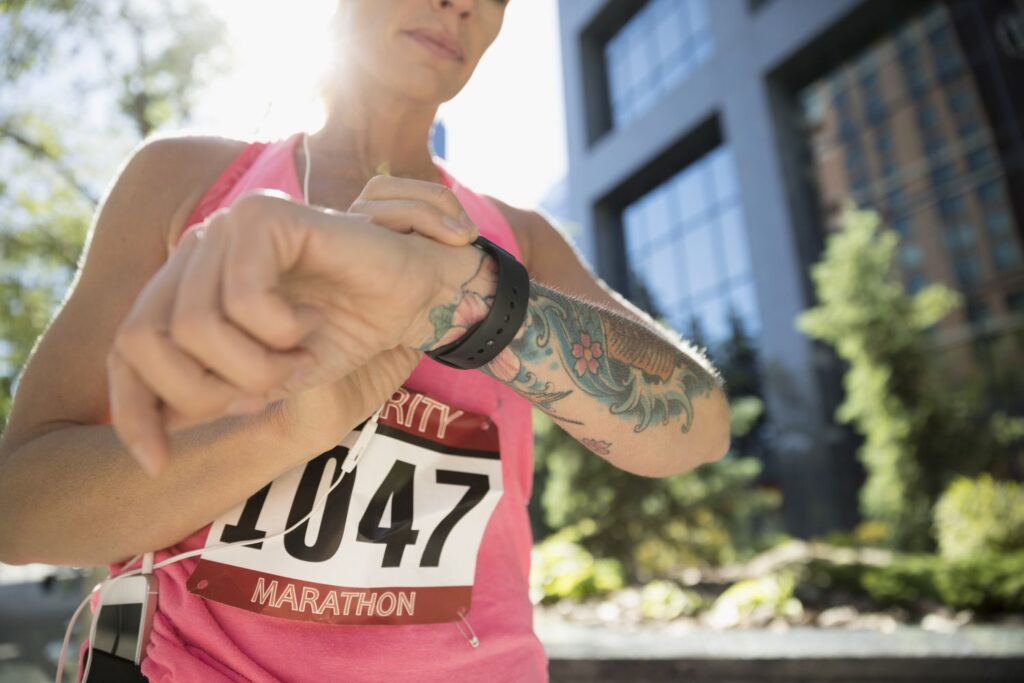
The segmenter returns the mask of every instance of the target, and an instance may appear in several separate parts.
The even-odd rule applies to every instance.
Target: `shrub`
[[[976,479],[959,478],[950,485],[941,497],[934,509],[934,525],[942,555],[950,559],[968,558],[979,553],[1017,550],[1024,548],[1024,487],[1015,482],[997,482],[989,474],[983,474]]]
[[[882,606],[896,606],[913,607],[922,600],[934,600],[955,609],[971,609],[987,612],[1018,612],[1024,610],[1024,550],[1006,554],[986,553],[952,561],[935,554],[899,555],[891,564],[882,567],[856,563],[833,563],[822,560],[812,560],[802,578],[818,587],[840,587],[870,597]]]
[[[624,574],[621,564],[613,559],[597,559],[575,540],[582,532],[578,527],[569,527],[537,544],[533,547],[530,583],[531,598],[535,603],[565,598],[579,600],[601,595],[620,588],[624,585]]]
[[[659,619],[672,620],[682,615],[691,616],[697,613],[703,607],[704,602],[700,595],[694,591],[684,589],[674,582],[666,580],[656,580],[646,583],[641,591],[640,609],[644,616]]]
[[[803,605],[794,595],[796,582],[794,574],[788,570],[754,579],[738,581],[723,592],[715,601],[709,616],[709,623],[719,627],[728,627],[738,625],[758,613],[766,616],[779,615],[789,617],[799,617],[803,612]]]
[[[993,392],[957,388],[932,356],[934,328],[963,302],[961,294],[935,283],[910,296],[893,266],[893,254],[900,238],[895,232],[883,228],[874,212],[847,210],[843,230],[829,235],[823,258],[811,268],[819,304],[798,316],[797,328],[832,347],[848,367],[843,379],[846,396],[834,415],[839,422],[852,424],[865,439],[857,454],[867,469],[867,479],[859,494],[863,517],[884,522],[889,528],[888,544],[902,550],[919,552],[933,549],[931,508],[953,476],[971,476],[1010,457],[1010,440],[1024,432],[1020,424],[991,415]]]

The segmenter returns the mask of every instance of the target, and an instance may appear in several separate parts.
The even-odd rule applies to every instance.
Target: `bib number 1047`
[[[397,458],[370,500],[358,523],[356,539],[361,542],[385,545],[382,567],[399,567],[407,546],[416,544],[421,530],[414,528],[414,498],[415,464]],[[307,562],[324,562],[334,557],[340,546],[347,521],[358,465],[327,495],[318,529],[309,543],[308,527],[315,515],[284,535],[284,549],[295,559]],[[420,567],[437,567],[446,541],[455,525],[484,498],[490,487],[487,474],[437,468],[435,478],[437,485],[464,486],[465,491],[461,498],[431,532],[420,560]],[[285,528],[289,528],[312,511],[326,470],[333,462],[330,483],[336,482],[341,473],[341,466],[348,453],[348,447],[338,446],[307,462],[289,509]],[[273,483],[250,495],[236,524],[225,524],[220,538],[221,542],[255,541],[242,546],[260,550],[267,531],[256,526]],[[390,526],[383,526],[383,515],[389,500],[391,504]]]

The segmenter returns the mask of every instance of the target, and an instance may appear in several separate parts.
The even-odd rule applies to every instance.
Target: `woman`
[[[512,208],[460,185],[429,153],[428,134],[438,106],[459,92],[500,30],[507,0],[339,0],[338,61],[327,92],[328,118],[323,130],[266,145],[193,138],[153,141],[134,154],[103,203],[69,297],[39,343],[26,369],[3,441],[0,499],[8,519],[0,547],[4,561],[87,565],[108,563],[116,574],[135,553],[156,550],[156,564],[188,550],[204,553],[159,568],[159,610],[141,671],[150,681],[373,681],[397,678],[421,681],[546,681],[546,657],[533,631],[528,585],[531,538],[526,511],[532,472],[531,406],[549,412],[581,443],[622,469],[648,476],[672,475],[722,456],[728,448],[728,406],[718,375],[695,349],[671,337],[591,275],[570,246],[539,213]],[[469,245],[478,231],[526,265],[531,275],[529,311],[515,341],[479,372],[451,369],[422,355],[459,336],[494,303],[493,261]],[[224,275],[247,271],[284,285],[276,314],[291,327],[266,326],[276,313]],[[358,468],[337,482],[355,430],[378,408],[380,427]],[[269,536],[313,512],[312,501],[334,484],[322,513],[279,541]],[[473,228],[446,231],[444,218],[469,218]],[[228,407],[244,396],[257,401],[246,413]],[[300,276],[284,282],[288,253]],[[218,554],[211,546],[240,540],[247,543]],[[173,436],[152,432],[154,415]],[[259,189],[279,190],[288,198],[252,194]],[[394,178],[373,177],[386,161]]]

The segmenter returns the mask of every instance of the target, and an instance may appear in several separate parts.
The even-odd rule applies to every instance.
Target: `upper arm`
[[[105,423],[108,419],[108,393],[106,358],[117,329],[144,285],[168,258],[168,236],[182,224],[219,167],[210,168],[210,164],[225,156],[220,142],[215,145],[201,138],[169,138],[152,141],[139,148],[124,164],[96,214],[84,244],[77,271],[57,312],[36,342],[21,375],[7,425],[0,439],[0,459],[21,445],[60,426]]]

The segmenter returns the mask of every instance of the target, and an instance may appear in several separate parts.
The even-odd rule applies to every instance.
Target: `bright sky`
[[[491,194],[518,206],[533,206],[567,172],[561,64],[556,0],[511,0],[502,30],[461,93],[438,110],[447,130],[447,162],[453,174],[475,190]],[[228,21],[229,37],[238,59],[238,69],[197,107],[197,123],[240,137],[276,138],[302,128],[315,129],[319,121],[312,94],[318,66],[327,58],[323,31],[335,0],[307,0],[285,3],[275,0],[218,0],[210,4]],[[281,63],[281,55],[292,55],[288,63]]]

